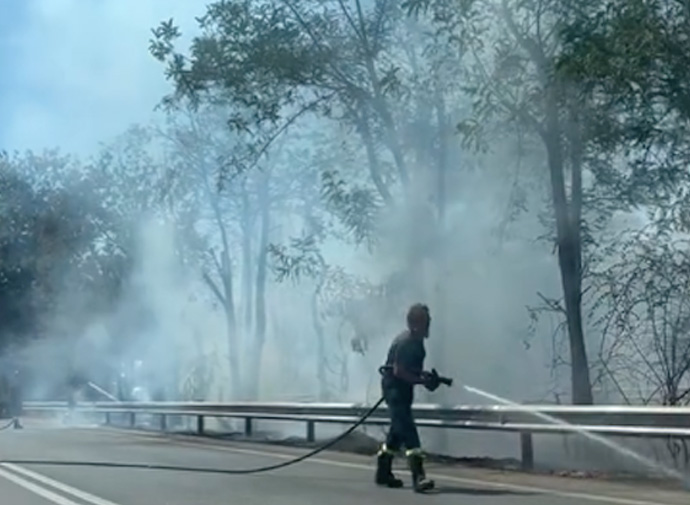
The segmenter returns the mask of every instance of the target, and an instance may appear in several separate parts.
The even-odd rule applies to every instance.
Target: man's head
[[[431,319],[428,306],[420,303],[416,303],[409,308],[407,315],[407,326],[411,333],[422,336],[424,338],[428,337]]]

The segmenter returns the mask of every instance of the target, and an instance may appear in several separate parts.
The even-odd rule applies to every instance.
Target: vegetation
[[[185,275],[186,310],[200,300],[221,319],[222,331],[212,338],[197,328],[184,334],[194,351],[176,355],[155,374],[185,366],[184,374],[165,386],[168,396],[254,398],[272,393],[268,382],[290,374],[319,385],[309,393],[327,399],[345,395],[358,373],[375,369],[387,338],[399,327],[401,311],[413,300],[426,299],[433,308],[435,341],[430,356],[438,367],[491,376],[479,363],[515,359],[514,351],[525,344],[525,356],[548,347],[553,375],[531,390],[567,396],[572,403],[615,402],[681,404],[690,401],[690,314],[687,307],[689,210],[690,14],[684,2],[523,0],[374,0],[274,1],[220,0],[208,5],[190,47],[178,47],[181,34],[172,19],[153,29],[149,52],[162,64],[172,90],[163,100],[165,123],[134,128],[103,148],[96,160],[79,160],[53,152],[0,156],[1,213],[0,236],[0,346],[6,354],[41,340],[72,339],[103,319],[113,342],[107,353],[125,359],[139,336],[158,324],[155,308],[140,288],[146,241],[141,237],[143,218],[172,225],[171,265]],[[279,354],[278,370],[265,370],[268,351]],[[455,345],[458,330],[465,340],[482,339],[482,345]],[[521,277],[519,264],[536,273]],[[68,315],[56,331],[56,315]],[[153,348],[173,345],[162,338]]]

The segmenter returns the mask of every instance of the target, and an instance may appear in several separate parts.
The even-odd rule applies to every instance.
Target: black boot
[[[434,481],[426,478],[423,463],[423,454],[417,450],[408,451],[408,462],[412,474],[413,488],[415,492],[422,493],[432,490],[435,486]]]
[[[390,451],[384,445],[377,454],[377,467],[375,481],[377,485],[384,486],[391,488],[399,488],[403,486],[403,482],[392,473],[392,466],[394,454]]]

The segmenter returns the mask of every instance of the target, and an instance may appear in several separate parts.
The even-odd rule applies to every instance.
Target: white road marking
[[[442,474],[431,474],[427,476],[436,480],[456,483],[471,486],[486,487],[525,493],[552,495],[563,498],[569,498],[593,502],[620,505],[671,505],[657,501],[653,502],[620,497],[599,495],[530,486],[477,479],[459,477]],[[124,430],[110,429],[111,434],[116,434],[148,439],[169,440],[176,444],[248,455],[253,455],[288,460],[298,456],[295,455],[278,452],[265,451],[224,446],[214,446],[210,444],[164,437],[157,434],[133,433]],[[314,463],[360,470],[373,471],[375,467],[370,465],[312,457],[302,463]]]
[[[82,505],[78,503],[39,486],[18,476],[6,471],[7,470],[0,469],[0,477],[1,477],[57,505]]]
[[[35,472],[13,464],[3,463],[2,467],[27,477],[79,499],[84,501],[93,505],[118,505],[118,504],[83,491]],[[70,505],[75,502],[68,501]]]

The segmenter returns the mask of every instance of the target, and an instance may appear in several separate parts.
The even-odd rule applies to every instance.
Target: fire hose
[[[337,443],[345,438],[365,422],[379,407],[386,400],[382,397],[367,410],[357,421],[341,434],[316,448],[298,457],[279,463],[259,467],[243,469],[224,469],[209,467],[188,467],[184,466],[141,463],[124,463],[104,461],[72,461],[64,460],[0,459],[0,464],[10,464],[30,466],[35,465],[76,467],[95,467],[119,469],[137,469],[184,472],[235,475],[243,475],[267,472],[284,468],[304,461],[332,447]],[[453,381],[448,378],[440,376],[433,369],[429,376],[435,376],[440,384],[451,386]],[[390,372],[390,367],[383,366],[378,370],[382,375]]]
[[[3,431],[9,429],[9,428],[14,426],[16,422],[17,421],[13,418],[6,424],[2,426],[0,426],[0,431]]]

